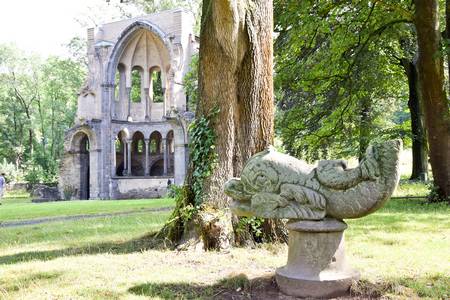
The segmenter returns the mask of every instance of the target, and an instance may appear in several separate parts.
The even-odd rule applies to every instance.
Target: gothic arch
[[[94,131],[89,127],[85,126],[80,126],[82,127],[77,128],[74,131],[70,139],[70,146],[69,151],[74,152],[80,151],[79,150],[79,148],[81,143],[84,136],[87,136],[89,141],[90,149],[93,150],[97,149],[97,139]]]
[[[169,56],[170,64],[169,68],[172,69],[173,68],[174,56],[173,49],[170,41],[166,34],[156,25],[148,21],[144,20],[138,20],[129,25],[122,33],[119,37],[117,42],[114,47],[111,53],[110,58],[108,62],[107,71],[105,75],[104,82],[108,85],[113,85],[115,80],[115,75],[118,64],[121,56],[128,43],[139,29],[144,29],[148,30],[160,39],[166,48],[168,52]],[[169,69],[169,73],[171,72]]]

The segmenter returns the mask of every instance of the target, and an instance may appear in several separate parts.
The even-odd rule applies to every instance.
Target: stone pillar
[[[115,143],[116,139],[114,138],[113,137],[111,147],[112,161],[111,176],[116,176],[117,163],[116,156],[116,150]]]
[[[168,157],[167,166],[168,170],[169,170],[171,165],[170,158],[171,146],[171,142],[173,142],[173,140],[167,140],[167,159]]]
[[[123,172],[123,176],[126,176],[127,174],[127,145],[126,140],[122,140],[123,148],[123,166],[124,164]]]
[[[144,140],[145,144],[145,171],[144,175],[147,176],[149,176],[149,141],[150,143],[149,139],[146,139]]]
[[[177,144],[175,141],[174,163],[173,161],[174,167],[174,183],[178,185],[180,185],[184,183],[185,176],[186,170],[186,166],[188,165],[188,161],[186,157],[187,147],[187,145],[183,144]]]
[[[131,152],[132,144],[132,140],[127,140],[127,151],[128,149],[127,158],[127,174],[128,176],[132,176],[131,167]]]
[[[276,280],[279,287],[282,292],[288,295],[304,298],[332,298],[344,295],[348,292],[353,280],[359,280],[359,272],[348,267],[345,257],[344,246],[344,231],[347,227],[345,222],[334,219],[325,219],[321,221],[291,221],[287,226],[289,233],[288,260],[286,266],[280,268],[276,270]]]
[[[131,87],[127,87],[126,90],[127,100],[128,106],[127,121],[132,121],[131,114]]]
[[[163,86],[162,90],[163,96],[163,117],[166,117],[167,113],[167,103],[168,101],[166,95],[166,90]]]
[[[145,100],[145,119],[146,121],[150,121],[149,110],[149,88],[144,88]]]
[[[167,152],[167,140],[166,138],[162,138],[163,153],[164,163],[164,168],[163,175],[166,176],[167,176],[168,167],[168,163],[167,161],[168,157]]]
[[[116,119],[116,101],[116,84],[113,84],[112,87],[112,98],[110,110],[110,115],[112,119]]]

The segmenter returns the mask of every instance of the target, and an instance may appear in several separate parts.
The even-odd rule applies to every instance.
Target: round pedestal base
[[[327,219],[320,221],[300,221],[289,223],[287,227],[289,231],[289,243],[288,262],[285,266],[276,270],[276,280],[279,287],[282,292],[288,295],[305,298],[325,298],[336,297],[344,295],[348,292],[353,280],[359,280],[359,273],[347,266],[344,249],[344,237],[343,233],[347,226],[344,222],[333,219]]]
[[[344,274],[334,274],[334,278],[332,280],[333,274],[329,274],[329,278],[323,280],[310,278],[297,278],[286,272],[284,267],[283,267],[276,270],[276,281],[280,289],[284,294],[304,298],[332,298],[346,295],[353,281],[359,279],[359,272],[355,270],[350,270]]]

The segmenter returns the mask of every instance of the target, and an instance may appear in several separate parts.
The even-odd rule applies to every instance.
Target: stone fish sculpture
[[[356,168],[348,169],[344,160],[330,160],[320,161],[315,169],[302,160],[277,152],[272,147],[257,154],[248,161],[242,172],[241,178],[230,179],[225,185],[225,193],[234,199],[232,209],[235,214],[242,216],[255,216],[267,218],[277,218],[311,220],[320,220],[328,216],[338,219],[362,217],[373,212],[379,208],[389,199],[399,180],[398,164],[399,160],[399,153],[402,145],[400,140],[393,140],[377,145],[369,146],[365,157]]]
[[[402,146],[401,140],[394,140],[368,147],[365,157],[356,168],[348,169],[344,160],[328,160],[319,162],[315,168],[300,160],[277,152],[272,147],[250,158],[243,170],[240,178],[230,179],[225,185],[225,193],[233,198],[232,211],[239,216],[254,216],[266,218],[275,218],[290,219],[286,226],[289,231],[288,260],[286,265],[276,270],[276,281],[281,291],[286,294],[304,298],[325,298],[342,296],[347,293],[353,281],[359,279],[359,272],[349,267],[345,256],[344,245],[344,232],[348,225],[342,219],[363,217],[379,209],[390,197],[399,181],[399,156]]]

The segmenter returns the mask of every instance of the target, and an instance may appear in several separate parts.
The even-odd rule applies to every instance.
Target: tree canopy
[[[63,150],[63,132],[73,124],[76,110],[77,93],[83,81],[85,70],[83,65],[75,60],[52,57],[45,60],[33,55],[27,55],[14,47],[6,45],[0,45],[0,139],[0,162],[2,162],[2,169],[9,170],[8,180],[20,180],[52,182],[57,181],[58,162]]]

